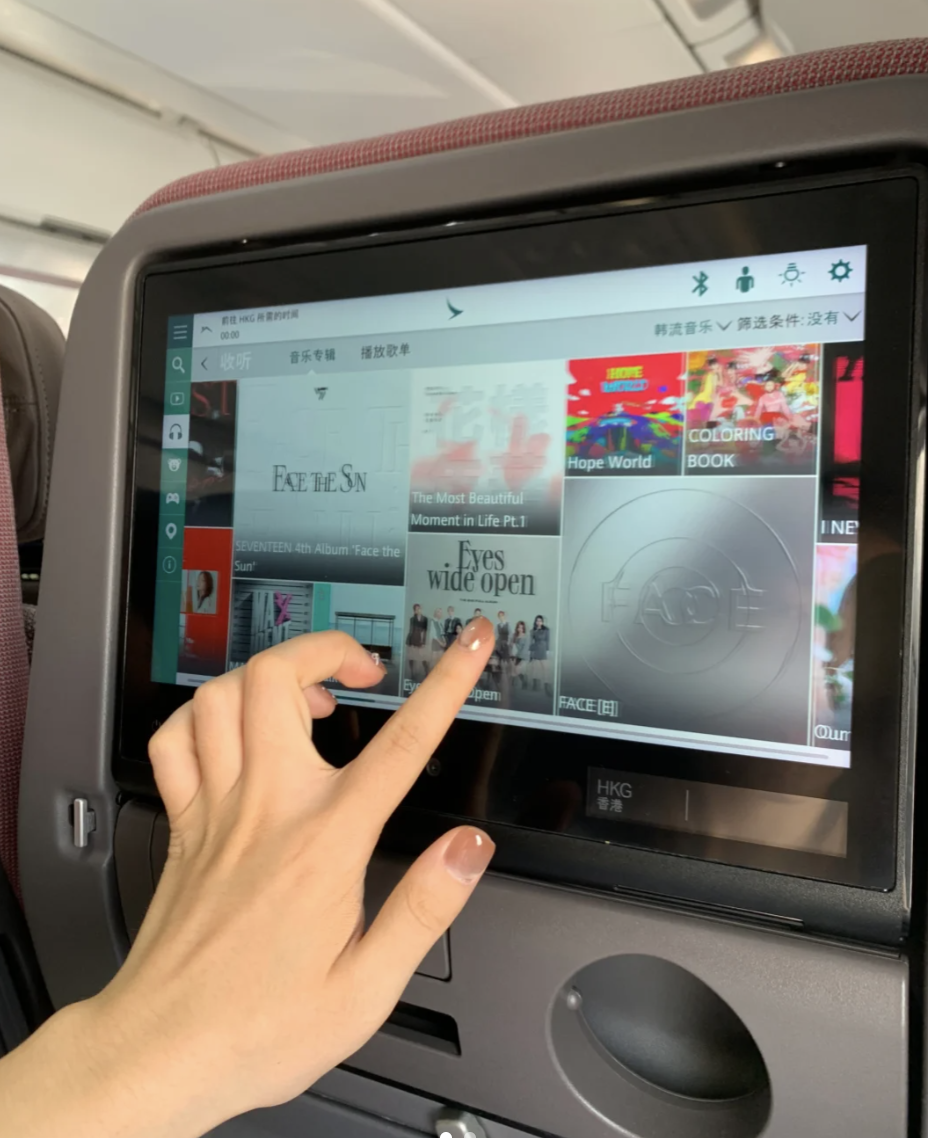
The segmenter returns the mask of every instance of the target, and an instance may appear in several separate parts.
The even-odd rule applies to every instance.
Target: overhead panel
[[[757,0],[659,0],[660,5],[686,42],[695,47],[730,33],[736,28],[755,17],[757,10]]]
[[[896,39],[928,36],[928,0],[813,0],[760,0],[760,16],[769,34],[788,53],[803,53],[831,47]]]

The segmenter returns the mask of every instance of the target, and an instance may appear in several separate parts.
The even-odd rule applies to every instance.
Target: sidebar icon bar
[[[183,576],[183,552],[186,499],[193,323],[193,316],[175,316],[168,319],[165,370],[160,495],[157,551],[152,681],[175,684],[179,649]]]

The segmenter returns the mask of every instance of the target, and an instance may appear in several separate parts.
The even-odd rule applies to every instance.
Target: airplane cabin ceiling
[[[704,69],[655,0],[398,0],[198,0],[31,0],[29,6],[249,111],[313,145],[366,136],[502,107],[695,74]],[[711,0],[717,9],[732,0]],[[746,0],[735,0],[739,12]]]

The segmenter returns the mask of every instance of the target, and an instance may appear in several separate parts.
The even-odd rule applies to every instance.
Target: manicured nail
[[[495,844],[484,832],[472,827],[464,827],[457,831],[447,846],[444,853],[444,863],[449,873],[460,882],[467,885],[472,884],[484,873],[495,851]]]
[[[382,672],[386,673],[387,669],[379,654],[375,652],[369,652],[369,656],[374,663]]]
[[[462,631],[456,640],[456,644],[466,650],[475,651],[494,638],[492,623],[485,617],[481,616],[470,621]]]

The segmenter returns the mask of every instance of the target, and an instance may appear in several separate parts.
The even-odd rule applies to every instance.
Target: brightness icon
[[[796,263],[790,262],[784,271],[780,275],[784,284],[789,284],[791,287],[800,282],[805,272],[799,269]]]

